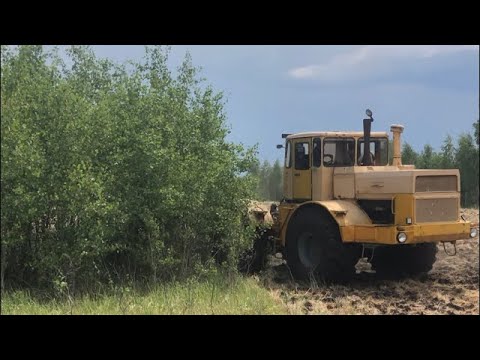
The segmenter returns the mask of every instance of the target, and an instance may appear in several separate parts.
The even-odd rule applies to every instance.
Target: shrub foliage
[[[48,50],[41,46],[1,47],[1,207],[2,285],[49,286],[60,283],[76,288],[94,282],[114,281],[127,275],[135,279],[161,280],[184,277],[204,271],[214,263],[215,254],[222,254],[223,264],[232,268],[238,253],[250,242],[250,230],[242,220],[255,186],[255,179],[247,172],[256,162],[256,150],[229,142],[223,96],[202,81],[188,54],[180,66],[172,72],[168,65],[169,48],[147,47],[142,61],[120,64],[97,58],[89,47],[71,46],[62,57],[57,49]]]

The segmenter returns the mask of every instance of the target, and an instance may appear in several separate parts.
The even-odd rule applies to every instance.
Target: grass
[[[1,313],[10,315],[31,314],[45,315],[50,314],[60,315],[67,314],[117,314],[121,315],[160,314],[172,315],[191,314],[199,315],[222,314],[283,314],[287,313],[285,306],[279,301],[274,299],[266,289],[260,286],[254,278],[246,278],[238,276],[230,277],[218,275],[203,281],[191,280],[155,286],[147,291],[140,292],[128,287],[122,287],[100,294],[88,294],[74,299],[70,298],[62,299],[52,297],[47,300],[39,300],[27,291],[13,291],[2,293],[1,306]]]

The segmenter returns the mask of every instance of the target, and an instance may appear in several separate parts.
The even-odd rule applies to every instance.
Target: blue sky
[[[202,74],[213,87],[224,92],[228,101],[226,107],[229,123],[232,129],[230,140],[248,145],[259,144],[259,159],[272,161],[282,158],[283,151],[275,148],[276,144],[282,143],[281,133],[322,130],[361,130],[365,108],[373,109],[374,120],[372,131],[389,131],[390,124],[399,123],[405,126],[403,139],[420,151],[427,142],[438,150],[447,134],[451,134],[455,139],[461,132],[471,132],[472,124],[479,116],[479,46],[446,45],[356,46],[276,46],[203,45],[189,46],[172,46],[171,59],[172,67],[179,64],[188,50],[191,54],[195,65],[202,67]],[[144,46],[115,46],[97,45],[92,47],[98,56],[111,58],[118,61],[141,58],[144,53]]]

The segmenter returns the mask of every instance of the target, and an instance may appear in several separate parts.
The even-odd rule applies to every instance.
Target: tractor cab
[[[388,134],[384,132],[367,133],[363,132],[345,132],[335,131],[333,132],[314,132],[291,134],[284,134],[285,141],[284,184],[284,195],[286,202],[302,202],[312,200],[329,200],[335,198],[334,177],[340,176],[337,186],[337,190],[353,181],[354,168],[364,166],[388,166]],[[370,150],[365,153],[365,147]]]

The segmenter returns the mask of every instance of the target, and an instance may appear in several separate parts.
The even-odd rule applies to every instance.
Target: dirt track
[[[479,315],[479,240],[478,235],[476,239],[457,241],[457,256],[447,256],[440,244],[435,265],[429,274],[413,279],[392,281],[388,280],[379,280],[374,273],[360,273],[351,283],[344,285],[300,284],[293,282],[288,273],[288,269],[283,265],[270,268],[258,278],[271,292],[273,296],[284,303],[291,314],[474,314]],[[461,211],[471,222],[478,223],[479,219],[479,211],[475,209],[466,209]],[[453,247],[447,243],[447,250],[451,251]],[[369,264],[363,264],[364,268],[368,270]]]

